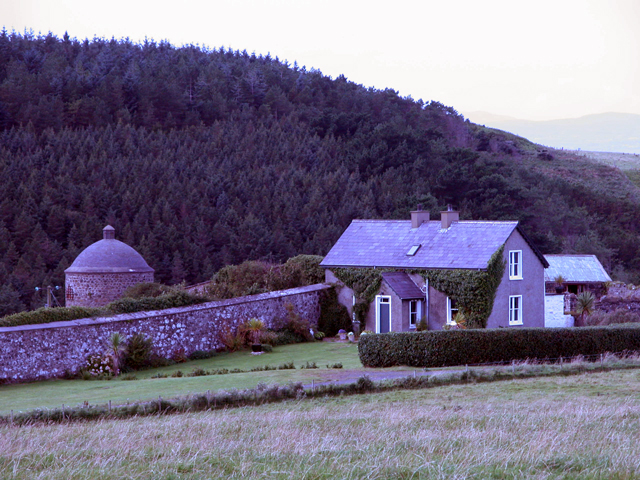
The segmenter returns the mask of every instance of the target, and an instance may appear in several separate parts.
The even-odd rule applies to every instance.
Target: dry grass
[[[632,370],[563,377],[519,380],[308,401],[204,413],[56,425],[0,428],[0,477],[10,479],[87,479],[304,478],[308,479],[333,478],[638,478],[640,474],[640,372]]]
[[[640,154],[633,154],[610,152],[575,151],[570,151],[578,156],[588,158],[607,165],[616,167],[622,170],[636,170],[640,169]]]

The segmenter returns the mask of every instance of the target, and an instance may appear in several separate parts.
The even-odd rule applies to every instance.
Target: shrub
[[[234,352],[242,347],[244,343],[244,339],[242,335],[238,331],[234,331],[231,327],[225,325],[220,331],[217,336],[219,342],[223,344],[226,350],[230,352]]]
[[[327,368],[334,369],[341,369],[343,368],[343,364],[341,363],[333,363],[335,364],[331,364],[327,365]]]
[[[99,308],[77,307],[61,307],[47,308],[43,307],[33,311],[22,312],[6,316],[0,319],[0,327],[7,327],[23,325],[40,324],[88,318],[99,316],[104,316],[107,312]]]
[[[128,287],[122,295],[122,298],[127,298],[138,299],[146,297],[157,297],[172,291],[171,287],[158,283],[138,283],[138,284]]]
[[[637,312],[619,309],[609,313],[600,311],[596,311],[585,318],[585,324],[589,326],[595,326],[599,325],[603,326],[615,324],[630,323],[640,323],[640,316]]]
[[[152,340],[143,334],[135,334],[128,339],[123,356],[123,364],[126,369],[133,370],[148,367],[150,362],[152,349]]]
[[[217,353],[215,349],[214,349],[206,351],[198,350],[193,351],[192,353],[187,356],[191,360],[199,360],[211,358],[217,355]]]
[[[278,340],[278,336],[276,332],[266,330],[261,332],[260,337],[260,342],[263,346],[268,345],[268,346],[272,346],[276,345]],[[263,349],[264,352],[264,347]]]
[[[185,349],[182,347],[180,347],[173,350],[171,358],[175,363],[184,363],[188,361],[188,359],[185,353]]]
[[[330,337],[335,336],[340,329],[351,330],[352,324],[347,309],[339,303],[335,288],[331,288],[320,292],[320,316],[318,322],[318,329]]]
[[[405,365],[419,367],[434,367],[501,362],[528,359],[555,359],[561,357],[574,357],[578,355],[592,355],[608,352],[635,351],[640,350],[640,328],[631,326],[608,327],[533,329],[490,329],[435,331],[412,333],[394,333],[362,335],[358,346],[360,360],[365,367],[388,367],[396,365]]]
[[[270,353],[274,350],[273,349],[272,345],[268,344],[262,344],[262,351],[265,353]]]
[[[113,358],[108,355],[90,355],[87,359],[84,371],[89,374],[89,376],[83,375],[83,379],[110,377],[114,374]]]
[[[282,365],[277,366],[278,370],[282,370],[295,369],[295,366],[293,361],[292,361],[281,364]]]
[[[296,312],[295,308],[291,303],[287,303],[285,307],[287,311],[287,316],[283,331],[288,331],[292,334],[302,339],[302,341],[313,341],[314,337],[311,333],[311,326],[308,320],[304,319]]]
[[[110,303],[104,308],[113,314],[130,313],[141,311],[161,310],[171,308],[193,305],[203,303],[209,301],[208,298],[183,291],[177,291],[155,297],[129,298],[121,298]]]

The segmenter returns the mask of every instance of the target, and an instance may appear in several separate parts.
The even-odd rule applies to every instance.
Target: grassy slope
[[[564,377],[544,378],[440,388],[298,402],[204,413],[72,424],[0,429],[0,477],[10,479],[43,478],[92,479],[301,478],[531,478],[535,479],[552,478],[637,478],[640,474],[640,415],[640,372],[633,370]]]
[[[115,405],[129,401],[151,399],[161,396],[165,398],[210,390],[253,387],[259,383],[286,383],[290,381],[307,383],[325,381],[328,375],[337,374],[336,370],[327,371],[326,364],[342,363],[344,369],[362,368],[357,352],[357,345],[337,342],[318,342],[276,347],[272,353],[255,356],[245,351],[219,355],[210,359],[195,361],[163,368],[136,372],[137,381],[124,381],[120,379],[105,381],[59,380],[0,386],[0,414],[13,410],[18,411],[58,407],[62,404],[75,406],[86,401],[92,404],[103,404],[111,400]],[[159,373],[170,375],[178,369],[187,374],[197,367],[207,370],[226,368],[248,370],[266,365],[277,366],[292,360],[298,370],[286,370],[193,377],[151,379],[150,377]],[[298,369],[307,362],[316,362],[318,369],[306,370]]]

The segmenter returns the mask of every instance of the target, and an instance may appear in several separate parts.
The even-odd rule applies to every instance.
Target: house
[[[611,279],[595,255],[544,255],[550,266],[545,270],[545,326],[553,328],[567,328],[575,326],[575,312],[578,294],[585,292],[593,293],[597,301],[607,293],[606,282],[611,282]],[[562,276],[562,283],[558,284],[558,278]]]
[[[561,293],[569,293],[578,294],[587,291],[592,292],[597,299],[606,293],[605,283],[612,281],[610,277],[605,270],[595,255],[544,255],[549,265],[545,273],[546,294]],[[563,278],[562,286],[557,289],[556,280],[559,276]]]
[[[331,249],[320,265],[325,268],[326,282],[338,284],[338,299],[355,318],[360,311],[361,328],[380,333],[391,331],[413,331],[423,319],[432,331],[456,324],[456,314],[466,306],[460,304],[460,297],[440,291],[466,288],[465,279],[477,274],[495,275],[494,287],[468,293],[466,301],[485,307],[486,313],[481,323],[488,328],[505,327],[544,327],[544,271],[548,264],[544,257],[525,235],[516,221],[460,221],[458,212],[450,209],[441,213],[441,220],[430,220],[430,213],[419,209],[411,213],[411,220],[354,220]],[[362,277],[348,285],[348,279],[363,271],[382,272],[377,278],[380,284],[373,297],[370,291],[367,298],[357,298],[353,291],[366,291]],[[466,272],[472,276],[466,277],[460,272]]]

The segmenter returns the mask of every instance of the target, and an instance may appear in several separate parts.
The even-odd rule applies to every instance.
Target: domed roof
[[[108,226],[103,229],[103,239],[91,245],[81,252],[69,268],[65,270],[65,273],[138,273],[155,272],[136,250],[122,242],[115,239],[115,228]]]

